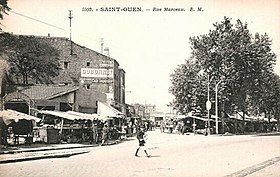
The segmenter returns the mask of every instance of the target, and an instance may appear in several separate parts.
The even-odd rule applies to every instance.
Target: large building
[[[151,104],[147,104],[143,105],[138,103],[134,104],[133,105],[135,111],[135,114],[141,118],[144,118],[149,119],[151,115],[155,113],[156,111],[156,106]]]
[[[107,55],[104,55],[92,50],[74,43],[67,38],[51,37],[38,37],[42,40],[50,44],[54,47],[59,50],[60,54],[60,64],[62,69],[58,77],[54,78],[54,83],[62,85],[78,85],[79,89],[77,93],[77,103],[75,106],[76,111],[92,113],[96,111],[97,105],[97,101],[103,96],[97,96],[100,94],[105,94],[107,99],[106,102],[119,110],[124,112],[125,100],[125,71],[121,69],[118,62]]]
[[[58,76],[52,79],[52,85],[46,85],[44,86],[58,90],[64,90],[65,95],[71,95],[71,102],[69,102],[69,109],[76,111],[87,113],[97,113],[97,101],[107,102],[110,105],[124,113],[126,109],[125,106],[125,71],[121,68],[116,60],[107,55],[102,54],[90,49],[77,44],[67,38],[45,36],[47,37],[35,37],[40,40],[46,42],[59,51],[59,60],[61,69]],[[46,91],[40,85],[21,90],[22,93],[31,95],[34,97],[38,97],[40,91],[42,92]],[[61,103],[57,103],[53,106],[56,108],[61,108]],[[63,107],[68,104],[67,100],[63,99],[65,103]],[[53,99],[52,95],[48,97],[43,99]],[[41,89],[37,88],[41,87]]]

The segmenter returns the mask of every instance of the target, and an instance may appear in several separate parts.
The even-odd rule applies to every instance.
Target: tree
[[[255,101],[254,100],[255,106],[256,107],[258,107],[259,112],[261,112],[265,113],[265,117],[267,117],[269,122],[270,122],[271,118],[273,118],[277,119],[279,125],[280,104],[280,79],[278,75],[274,73],[269,73],[260,87],[260,93],[263,95],[259,97],[254,97]],[[278,125],[278,129],[279,131],[279,127]]]
[[[262,93],[264,88],[259,87],[262,85],[265,87],[264,82],[269,79],[269,75],[273,72],[273,67],[275,64],[276,58],[275,54],[271,51],[271,41],[267,35],[268,34],[260,35],[257,33],[254,37],[249,31],[247,24],[237,20],[236,25],[232,24],[230,18],[225,17],[221,23],[214,23],[214,30],[210,30],[208,34],[192,37],[190,39],[192,54],[191,58],[195,59],[197,64],[211,79],[211,83],[210,87],[213,88],[219,82],[221,82],[219,92],[224,97],[227,102],[227,110],[230,110],[231,105],[236,105],[239,110],[243,112],[243,132],[245,123],[244,118],[249,106],[253,105],[257,105],[257,100],[261,98],[267,100]],[[182,80],[183,84],[189,82],[191,77]],[[178,85],[172,83],[172,87],[178,87]],[[208,77],[202,77],[198,79],[205,79]],[[179,75],[175,77],[181,77]]]
[[[178,66],[172,74],[170,75],[171,79],[172,86],[169,88],[169,92],[173,94],[175,97],[173,105],[180,113],[184,114],[194,110],[197,108],[204,108],[205,111],[205,108],[204,103],[206,102],[205,97],[205,92],[203,92],[205,89],[205,83],[202,82],[205,80],[200,78],[205,76],[200,75],[199,73],[201,69],[196,60],[186,60],[186,63]]]
[[[2,21],[3,17],[3,13],[6,14],[8,13],[6,12],[12,9],[8,6],[8,0],[0,0],[0,18]],[[0,26],[0,31],[2,31],[1,27]],[[1,22],[0,24],[1,26]]]
[[[33,36],[16,36],[6,33],[0,35],[0,43],[5,45],[0,48],[0,52],[2,52],[7,56],[9,64],[9,71],[8,75],[17,83],[27,85],[30,81],[38,83],[51,83],[51,78],[59,74],[59,60],[58,58],[59,54],[57,50],[46,43],[41,41],[37,38]]]

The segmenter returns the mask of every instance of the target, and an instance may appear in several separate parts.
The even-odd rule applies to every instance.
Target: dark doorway
[[[29,108],[28,104],[24,101],[8,101],[10,102],[6,102],[4,105],[4,109],[6,110],[9,109],[24,113],[29,114]]]

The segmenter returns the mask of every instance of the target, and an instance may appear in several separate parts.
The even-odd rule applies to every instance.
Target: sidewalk
[[[5,149],[0,149],[0,155],[7,154],[12,154],[26,152],[46,151],[53,150],[71,149],[78,148],[93,147],[98,145],[99,144],[95,145],[77,144],[33,144],[31,145],[22,145],[11,147],[9,147]]]
[[[100,146],[100,144],[74,144],[70,143],[72,144],[39,144],[25,145],[21,145],[14,147],[9,147],[5,149],[0,149],[0,164],[18,162],[32,160],[44,159],[49,158],[54,158],[69,157],[75,155],[86,153],[90,151],[86,148],[90,148]],[[114,140],[107,142],[104,146],[117,144],[121,142],[121,140]]]

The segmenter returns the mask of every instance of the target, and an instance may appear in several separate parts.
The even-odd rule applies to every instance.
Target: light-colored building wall
[[[72,42],[72,56],[71,53],[71,42],[68,38],[54,37],[37,37],[40,39],[50,44],[57,49],[60,53],[60,62],[61,70],[59,76],[53,79],[55,84],[68,85],[79,85],[80,87],[77,93],[77,102],[76,111],[84,107],[95,109],[96,107],[96,101],[104,101],[104,95],[106,95],[106,102],[110,104],[116,108],[121,111],[125,111],[124,107],[125,103],[124,96],[125,98],[124,84],[125,78],[125,74],[124,70],[119,68],[119,63],[114,59],[108,56],[99,53],[88,48],[84,47]],[[99,72],[102,74],[95,74]]]

